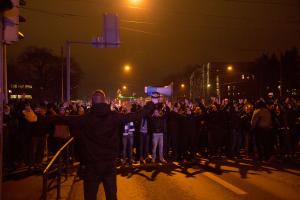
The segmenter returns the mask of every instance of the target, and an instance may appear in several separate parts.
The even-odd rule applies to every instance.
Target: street
[[[299,164],[288,165],[277,163],[268,164],[255,167],[250,161],[244,160],[240,162],[229,160],[224,161],[220,160],[212,162],[205,160],[201,160],[199,164],[189,164],[185,166],[180,166],[176,163],[165,166],[148,166],[142,167],[136,166],[132,168],[122,168],[117,170],[119,174],[117,179],[118,187],[118,198],[121,200],[158,200],[162,199],[167,200],[172,199],[189,200],[193,199],[198,200],[207,200],[224,199],[228,200],[239,199],[255,199],[259,200],[266,199],[270,199],[274,200],[281,199],[299,199],[300,179],[300,169]],[[83,199],[83,181],[77,181],[73,186],[70,199],[75,200]],[[105,199],[103,188],[101,185],[98,195],[98,199]]]

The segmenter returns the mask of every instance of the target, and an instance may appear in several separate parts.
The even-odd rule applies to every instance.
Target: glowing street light
[[[229,72],[233,71],[233,67],[234,66],[231,65],[227,66],[227,71],[229,71]]]
[[[131,71],[131,66],[129,65],[125,65],[124,67],[124,71],[127,72]]]
[[[179,86],[183,89],[185,88],[185,84],[183,83]]]
[[[125,84],[122,88],[124,89],[122,90],[126,90],[127,88],[127,86]]]
[[[133,5],[137,5],[141,3],[143,1],[141,0],[129,0],[129,3]]]
[[[211,86],[211,84],[207,84],[207,88],[210,88]]]

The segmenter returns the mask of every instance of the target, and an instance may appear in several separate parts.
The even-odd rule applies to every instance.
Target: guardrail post
[[[48,184],[49,172],[53,165],[57,163],[57,172],[55,175],[57,186],[56,184],[57,194],[57,199],[60,199],[61,197],[61,180],[62,170],[63,158],[62,153],[66,150],[68,151],[68,148],[70,144],[74,141],[74,138],[72,137],[61,147],[51,160],[43,172],[43,186],[41,199],[44,200],[48,199],[47,198],[48,192]],[[67,161],[69,156],[69,155],[67,151]],[[66,176],[68,175],[66,172]],[[68,165],[67,162],[66,165]]]
[[[60,199],[61,197],[61,179],[62,163],[63,161],[61,156],[60,156],[58,164],[57,180],[57,199]]]
[[[48,185],[48,174],[47,173],[43,175],[43,189],[42,198],[43,200],[47,200]]]
[[[69,145],[66,149],[66,161],[65,174],[65,178],[67,181],[68,177],[70,170],[70,158],[69,147],[70,147]]]

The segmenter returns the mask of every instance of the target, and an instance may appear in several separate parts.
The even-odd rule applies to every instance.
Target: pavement
[[[119,200],[170,200],[178,199],[181,200],[217,200],[221,199],[228,200],[248,199],[265,200],[300,200],[300,162],[284,162],[274,161],[270,163],[255,164],[250,160],[245,159],[239,160],[230,160],[226,159],[214,160],[201,159],[196,163],[192,163],[180,164],[175,162],[165,165],[155,164],[151,164],[143,166],[137,165],[123,167],[119,167],[117,180]],[[41,176],[29,176],[18,180],[9,180],[4,182],[3,187],[3,200],[29,200],[40,199],[42,180]],[[62,188],[62,199],[75,200],[83,200],[83,181],[75,178],[74,174],[64,182]],[[98,199],[105,199],[104,194],[103,187],[99,186]],[[48,194],[49,199],[55,199],[55,189]]]
[[[12,172],[6,174],[3,183],[3,189],[2,200],[40,200],[42,193],[42,188],[43,178],[40,172],[33,171],[28,169],[29,168],[25,166],[16,169]],[[68,176],[62,176],[61,193],[61,199],[68,199],[70,195],[71,188],[74,182],[76,175],[73,170]],[[47,196],[48,200],[52,200],[56,199],[56,190],[55,183],[52,179],[48,182],[50,186],[49,191]]]
[[[39,199],[41,194],[42,189],[41,185],[42,181],[42,177],[37,175],[32,171],[28,170],[28,167],[24,166],[20,167],[13,171],[8,173],[5,173],[4,180],[2,186],[2,193],[3,191],[2,198],[4,200],[12,200]]]
[[[264,200],[300,200],[299,192],[300,188],[300,167],[299,163],[288,164],[284,163],[278,163],[255,165],[249,160],[238,161],[230,160],[219,160],[211,161],[203,159],[198,163],[189,163],[185,165],[180,165],[176,163],[165,165],[156,165],[127,167],[118,169],[117,185],[118,187],[118,200],[172,200],[176,199],[181,200],[218,200],[222,199],[227,200],[249,199]],[[83,200],[83,181],[75,181],[72,190],[70,199],[75,200]],[[104,191],[101,185],[98,194],[98,199],[105,199]]]

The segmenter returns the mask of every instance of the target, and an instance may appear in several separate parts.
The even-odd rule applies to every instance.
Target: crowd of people
[[[72,134],[76,134],[77,130],[72,130],[66,125],[57,123],[53,123],[53,118],[55,117],[71,115],[84,115],[88,107],[73,103],[69,104],[58,104],[48,103],[34,104],[25,99],[21,99],[20,101],[11,103],[4,106],[4,118],[3,116],[4,138],[4,154],[3,158],[4,164],[4,169],[9,171],[18,168],[28,167],[30,169],[43,170],[44,166],[43,161],[47,162],[72,135]]]
[[[225,98],[221,103],[216,98],[212,98],[208,101],[200,100],[192,101],[186,98],[170,102],[156,93],[150,97],[156,108],[150,113],[138,120],[119,125],[119,162],[123,165],[138,162],[142,164],[159,162],[166,163],[172,161],[186,162],[195,160],[201,157],[216,159],[223,157],[234,159],[245,157],[259,161],[268,161],[277,157],[288,160],[295,158],[298,145],[300,132],[300,107],[293,98],[280,99],[268,98],[260,99],[255,102],[251,102],[245,99],[236,101]],[[92,108],[88,104],[68,103],[60,104],[44,103],[34,105],[24,99],[4,107],[4,168],[13,169],[21,165],[36,169],[42,168],[42,160],[50,157],[72,136],[76,137],[72,152],[71,158],[84,162],[81,150],[80,139],[81,130],[72,128],[64,124],[54,123],[51,119],[56,116],[79,115],[86,115]],[[138,111],[145,105],[145,101],[137,100],[120,104],[116,101],[110,103],[111,110],[120,113],[128,113]]]
[[[175,102],[164,101],[156,102],[156,108],[152,114],[138,121],[128,123],[124,125],[122,140],[121,163],[132,163],[138,160],[142,163],[148,162],[156,162],[156,155],[158,155],[159,161],[163,163],[176,160],[181,162],[192,161],[200,157],[211,158],[219,158],[223,157],[239,159],[243,156],[258,161],[269,161],[277,156],[282,159],[293,159],[296,155],[297,148],[299,140],[300,128],[299,116],[300,113],[299,106],[293,98],[287,98],[284,100],[276,100],[272,98],[260,99],[253,104],[247,100],[242,100],[236,101],[225,99],[220,104],[216,98],[212,98],[210,102],[206,104],[203,100],[193,101],[184,98]],[[126,106],[119,108],[114,108],[120,112],[130,112]],[[137,110],[142,106],[133,104],[130,111],[131,113]],[[152,101],[156,98],[152,96]]]

